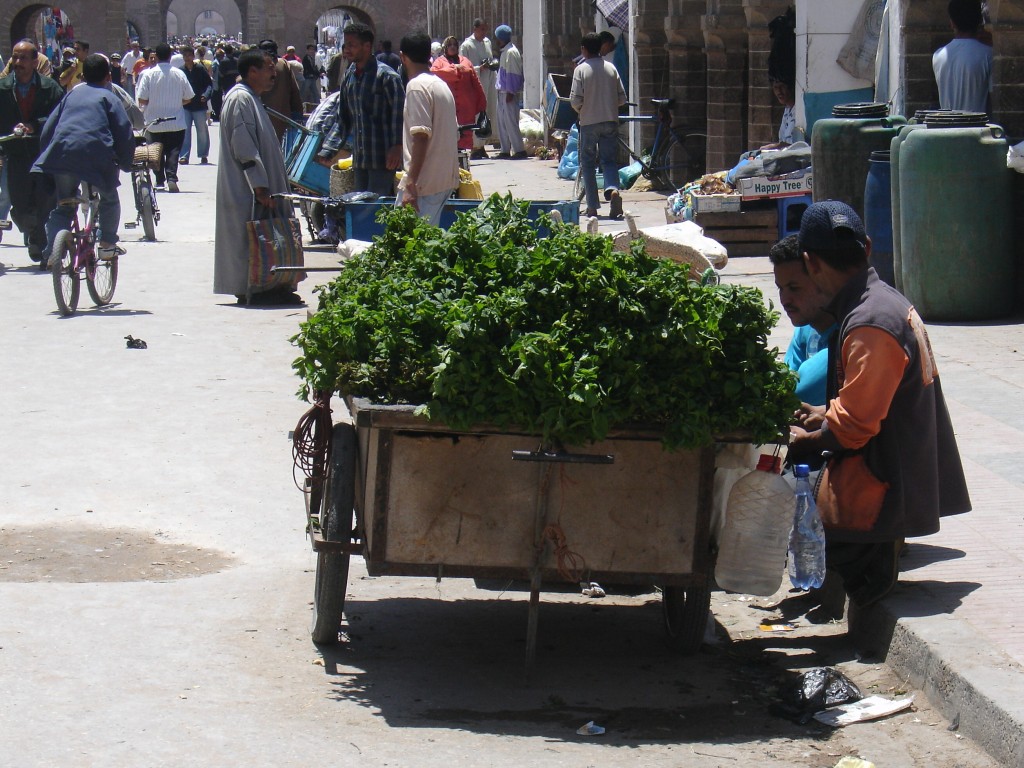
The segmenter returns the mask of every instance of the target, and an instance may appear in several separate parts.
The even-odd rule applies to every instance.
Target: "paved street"
[[[1019,323],[930,328],[963,452],[976,512],[944,523],[943,534],[913,545],[893,607],[864,623],[882,629],[896,616],[917,618],[894,629],[893,669],[883,664],[878,630],[851,644],[842,625],[813,624],[799,616],[784,638],[758,630],[760,621],[782,615],[770,600],[715,594],[715,637],[693,658],[674,657],[663,648],[658,600],[653,594],[589,601],[574,595],[544,596],[537,667],[529,679],[523,675],[526,594],[477,590],[469,580],[368,577],[357,558],[350,573],[345,644],[321,652],[308,639],[315,559],[304,536],[303,499],[293,484],[290,433],[302,411],[290,342],[306,308],[244,308],[211,293],[216,149],[210,166],[183,167],[180,195],[160,194],[159,243],[138,242],[142,232],[122,231],[126,249],[113,305],[94,309],[84,291],[78,316],[58,317],[50,278],[30,262],[15,230],[0,245],[0,390],[4,398],[0,464],[0,681],[0,766],[302,766],[341,762],[369,766],[474,766],[763,765],[826,768],[846,755],[861,755],[879,767],[983,768],[998,765],[969,739],[1009,708],[980,694],[951,710],[941,692],[915,690],[929,674],[914,667],[915,659],[956,668],[967,657],[973,678],[1011,693],[1020,685],[1024,646],[1013,607],[1021,596],[1020,512],[1024,491],[1019,476],[1024,414],[1005,405],[1019,402],[1024,340]],[[783,720],[771,713],[785,672],[835,663],[869,695],[915,695],[915,711],[837,731]],[[572,184],[555,179],[553,162],[529,161],[479,164],[484,189],[546,199],[566,197]],[[724,278],[754,284],[775,296],[766,258],[730,261]],[[629,193],[625,205],[642,213],[641,224],[663,223],[660,195]],[[1010,708],[1002,753],[1020,755],[1020,712]],[[922,656],[914,632],[937,637],[950,657]],[[601,737],[578,736],[575,730],[591,719],[609,730]],[[333,253],[313,249],[307,264],[336,264]],[[329,277],[313,274],[299,289],[312,304],[314,283]],[[773,339],[783,347],[790,334],[784,315]],[[122,187],[123,220],[131,218],[130,188]],[[126,349],[128,334],[147,341],[147,350]]]

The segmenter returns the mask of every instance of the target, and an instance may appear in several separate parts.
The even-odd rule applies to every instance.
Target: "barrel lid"
[[[925,117],[925,125],[930,128],[975,127],[984,127],[988,122],[988,114],[978,112],[947,111],[933,112]]]
[[[835,105],[832,110],[832,116],[836,118],[869,118],[884,117],[888,116],[888,106],[886,103],[866,102],[857,102],[853,103]]]
[[[956,110],[946,110],[935,108],[928,109],[923,109],[915,111],[914,117],[914,121],[920,124],[924,123],[927,117],[934,115],[950,114],[956,112]]]
[[[877,162],[883,162],[887,163],[891,161],[891,150],[875,150],[870,153],[870,161]]]

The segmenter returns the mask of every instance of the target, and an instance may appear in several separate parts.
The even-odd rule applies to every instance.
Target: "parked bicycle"
[[[703,175],[705,171],[706,134],[687,133],[685,126],[674,124],[672,109],[675,99],[651,99],[652,103],[657,107],[657,115],[624,115],[619,117],[620,124],[639,123],[657,123],[654,142],[648,152],[635,150],[622,135],[618,135],[618,144],[632,160],[640,164],[642,177],[650,180],[655,189],[679,189],[688,182]],[[576,199],[582,200],[585,195],[582,172],[578,172],[574,192]]]
[[[161,117],[145,123],[144,131],[135,131],[136,144],[135,155],[131,175],[135,203],[137,214],[136,221],[124,223],[125,229],[134,229],[141,224],[143,228],[145,240],[156,241],[155,228],[160,218],[160,213],[156,198],[155,188],[150,170],[157,170],[162,159],[162,145],[157,142],[152,142],[147,139],[147,131],[154,125],[175,119],[172,117]]]
[[[49,260],[57,306],[62,316],[72,315],[78,308],[81,280],[84,275],[90,296],[97,306],[109,304],[113,297],[118,275],[118,258],[116,253],[109,259],[99,259],[96,247],[96,229],[98,225],[99,195],[89,185],[83,184],[83,196],[58,201],[58,205],[73,206],[75,210],[70,229],[57,232]],[[84,227],[79,224],[79,206],[86,206],[86,217]]]

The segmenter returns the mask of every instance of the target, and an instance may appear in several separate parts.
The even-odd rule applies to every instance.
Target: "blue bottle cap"
[[[804,477],[805,478],[809,477],[809,465],[805,464],[799,464],[795,466],[794,475],[798,478]]]

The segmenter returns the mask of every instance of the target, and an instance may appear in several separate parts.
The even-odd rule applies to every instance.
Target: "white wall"
[[[856,21],[863,3],[850,0],[797,0],[796,9],[797,14],[796,27],[797,59],[796,107],[798,124],[805,125],[803,94],[853,90],[872,86],[872,82],[852,77],[835,62]]]

